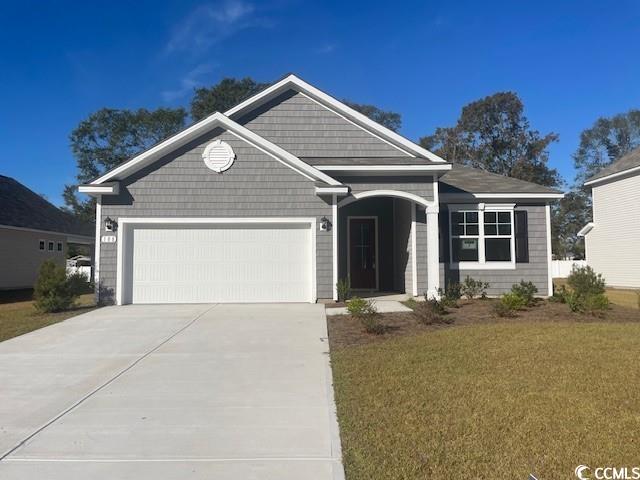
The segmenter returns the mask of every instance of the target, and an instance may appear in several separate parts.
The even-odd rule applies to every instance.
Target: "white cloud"
[[[193,91],[194,88],[203,85],[206,76],[213,71],[215,65],[208,63],[204,63],[197,66],[191,70],[181,79],[180,84],[176,89],[162,91],[161,94],[165,102],[172,102],[183,98]]]
[[[181,21],[175,26],[166,48],[166,53],[172,53],[180,51],[190,51],[205,50],[224,39],[242,30],[260,24],[254,17],[255,9],[254,5],[243,0],[223,0],[217,3],[200,5],[193,10]]]

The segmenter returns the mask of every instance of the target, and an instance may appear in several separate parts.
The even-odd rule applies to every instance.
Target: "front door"
[[[377,289],[377,283],[376,218],[349,218],[349,260],[351,287],[355,289]]]

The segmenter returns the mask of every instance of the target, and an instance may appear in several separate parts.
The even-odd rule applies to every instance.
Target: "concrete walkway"
[[[379,313],[402,312],[411,312],[412,310],[408,307],[399,301],[395,300],[373,300],[376,308]],[[343,315],[348,313],[347,307],[333,307],[331,308],[326,308],[326,315],[330,316],[337,315]]]
[[[74,480],[149,479],[343,479],[339,440],[329,366],[326,322],[323,305],[200,305],[111,307],[100,309],[0,344],[0,477],[4,480],[33,478]]]

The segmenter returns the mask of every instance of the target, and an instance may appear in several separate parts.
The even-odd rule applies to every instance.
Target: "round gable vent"
[[[235,154],[229,144],[220,140],[215,140],[215,141],[207,145],[202,155],[205,165],[210,169],[216,172],[220,173],[230,168],[235,159]]]

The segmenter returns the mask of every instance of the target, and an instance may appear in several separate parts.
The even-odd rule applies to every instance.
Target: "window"
[[[469,261],[479,261],[479,216],[477,211],[457,211],[451,213],[452,245],[452,254],[454,262]]]
[[[61,242],[57,242],[57,250],[58,252],[62,252],[63,250],[63,243]]]
[[[48,251],[54,251],[54,243],[53,241],[49,241],[48,244]]]
[[[511,261],[511,212],[504,211],[489,211],[484,213],[485,257],[485,261]]]
[[[451,263],[457,263],[460,269],[489,268],[515,268],[514,220],[513,205],[481,205],[456,206],[450,205]]]
[[[45,240],[39,240],[39,250],[44,251],[45,249]]]

